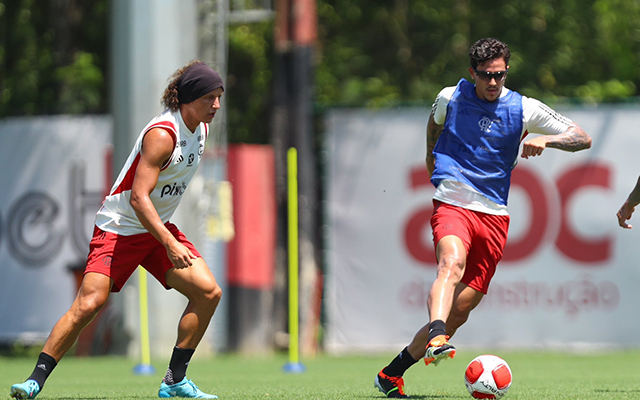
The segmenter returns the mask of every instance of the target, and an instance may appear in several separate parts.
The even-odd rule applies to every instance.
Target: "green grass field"
[[[281,371],[287,356],[259,357],[253,358],[235,355],[222,355],[208,359],[194,359],[189,368],[189,377],[205,391],[217,394],[222,399],[381,399],[383,395],[373,388],[374,375],[394,356],[390,354],[383,356],[356,356],[332,357],[324,355],[302,360],[307,369],[302,374],[288,374]],[[640,350],[611,352],[598,355],[560,354],[514,351],[499,351],[495,353],[506,359],[512,369],[514,378],[512,386],[505,399],[521,400],[614,399],[640,399]],[[166,367],[166,361],[153,362],[158,372],[153,376],[136,376],[131,371],[137,362],[123,358],[100,357],[96,358],[78,358],[70,357],[62,360],[37,399],[136,399],[157,398],[157,391]],[[421,362],[410,369],[405,375],[406,391],[413,399],[470,399],[463,382],[463,372],[469,361],[481,352],[459,351],[455,359],[446,361],[437,367],[426,367]],[[7,399],[11,384],[22,381],[30,374],[35,362],[34,358],[6,358],[0,359],[0,393]]]

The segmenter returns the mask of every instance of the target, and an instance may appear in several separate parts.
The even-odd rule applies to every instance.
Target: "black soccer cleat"
[[[404,379],[400,376],[396,377],[388,376],[384,372],[380,371],[377,375],[374,382],[375,387],[389,398],[410,398],[404,392]]]

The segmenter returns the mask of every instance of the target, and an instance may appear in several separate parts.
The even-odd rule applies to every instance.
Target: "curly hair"
[[[504,59],[506,65],[509,65],[510,51],[507,45],[498,39],[492,38],[484,38],[475,42],[471,47],[469,51],[470,62],[473,69],[477,69],[477,66],[487,61],[502,58]]]
[[[161,101],[161,104],[167,108],[173,111],[177,111],[179,107],[178,93],[177,86],[179,78],[190,68],[194,65],[199,64],[204,62],[200,60],[194,59],[184,66],[180,68],[173,73],[169,79],[169,83],[163,94]]]

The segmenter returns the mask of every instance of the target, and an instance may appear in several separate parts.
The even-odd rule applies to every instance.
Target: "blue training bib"
[[[463,183],[475,189],[494,202],[506,206],[510,185],[511,172],[516,163],[523,126],[523,116],[522,97],[519,93],[512,91],[492,102],[478,98],[475,92],[475,85],[461,78],[447,106],[447,113],[443,129],[434,149],[436,164],[431,180],[436,187],[443,180],[451,180]]]

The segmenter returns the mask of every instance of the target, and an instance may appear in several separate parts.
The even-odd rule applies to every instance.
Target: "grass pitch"
[[[377,372],[390,361],[394,354],[381,356],[356,356],[332,357],[324,354],[311,359],[301,359],[307,370],[300,374],[285,374],[282,369],[288,359],[283,355],[251,358],[237,355],[221,355],[208,359],[194,359],[189,367],[188,376],[204,391],[217,394],[221,400],[244,399],[382,399],[383,395],[372,386]],[[509,364],[513,373],[513,384],[505,399],[510,400],[557,400],[640,399],[640,350],[611,352],[594,355],[564,353],[509,351],[486,351],[503,357]],[[62,360],[37,399],[155,399],[168,361],[158,359],[153,364],[158,371],[152,376],[137,376],[132,373],[136,360],[109,357],[81,358],[68,357]],[[455,359],[443,361],[438,367],[426,367],[420,362],[405,373],[406,392],[414,399],[470,399],[463,382],[464,369],[471,359],[484,352],[459,350]],[[22,382],[31,372],[35,364],[35,358],[5,358],[0,358],[0,398],[7,398],[12,383]]]

